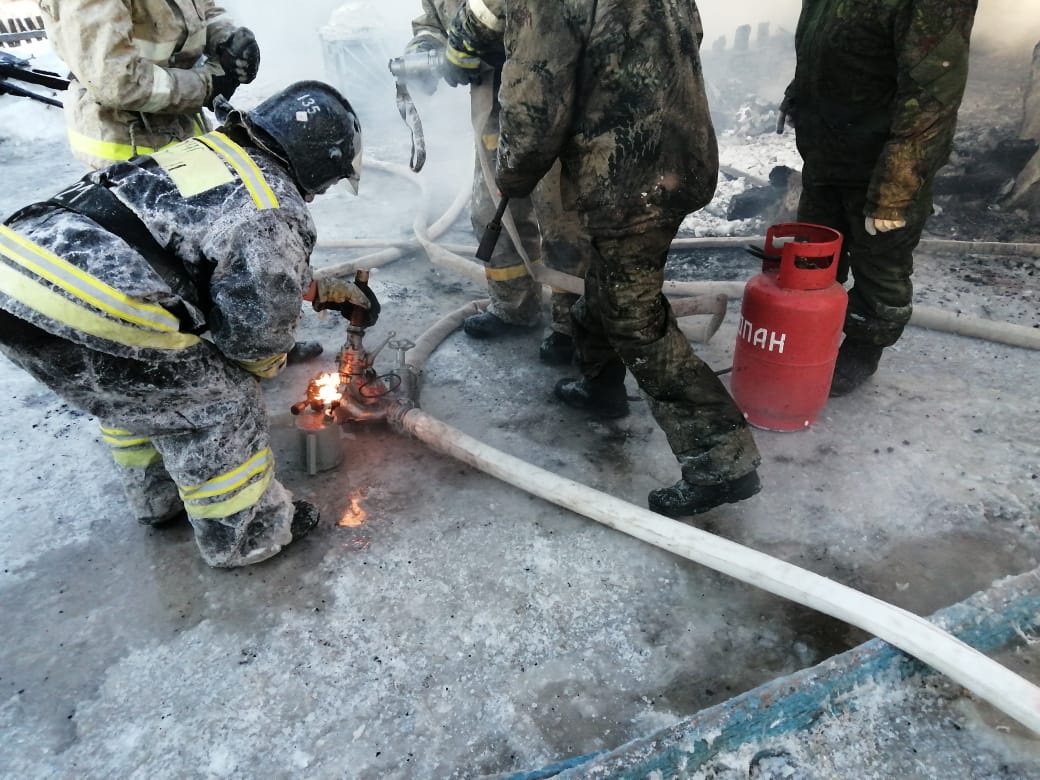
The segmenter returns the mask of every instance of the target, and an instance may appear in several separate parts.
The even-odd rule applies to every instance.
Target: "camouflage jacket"
[[[499,97],[502,105],[497,182],[505,195],[526,196],[558,157],[561,161],[564,204],[579,209],[592,235],[621,235],[640,228],[667,224],[706,204],[714,193],[718,170],[717,144],[709,113],[699,54],[702,26],[694,0],[505,0],[505,60]]]
[[[99,181],[129,209],[172,261],[178,277],[172,281],[156,271],[139,249],[80,213],[44,201],[16,212],[0,228],[0,307],[58,336],[110,354],[146,361],[170,360],[198,343],[201,329],[224,356],[261,376],[263,364],[278,369],[285,354],[293,346],[302,297],[311,280],[309,257],[317,236],[312,218],[291,176],[269,155],[252,147],[240,146],[216,132],[86,175],[76,189]]]
[[[797,64],[795,78],[786,92],[807,181],[825,184],[868,185],[867,207],[869,214],[882,219],[904,219],[906,209],[923,194],[951,151],[956,119],[968,75],[969,42],[978,0],[804,0],[796,34]]]
[[[200,110],[211,88],[213,66],[201,65],[203,55],[215,56],[217,47],[235,31],[234,23],[210,0],[49,0],[39,0],[48,36],[74,77],[64,104],[71,148],[76,157],[95,169],[202,133]]]

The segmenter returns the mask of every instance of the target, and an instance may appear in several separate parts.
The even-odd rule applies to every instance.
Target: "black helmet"
[[[311,80],[292,84],[247,112],[231,111],[226,120],[234,124],[236,118],[257,144],[285,160],[297,185],[305,195],[319,194],[341,179],[347,179],[356,195],[359,181],[362,152],[362,144],[360,123],[350,104],[336,89],[322,82]],[[269,149],[271,139],[278,148]]]

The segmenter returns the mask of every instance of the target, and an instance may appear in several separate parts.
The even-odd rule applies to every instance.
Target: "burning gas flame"
[[[324,405],[327,405],[334,401],[338,401],[342,398],[342,394],[339,390],[340,381],[340,377],[338,373],[326,373],[319,376],[312,381],[312,390],[314,393],[314,398],[319,401]]]
[[[349,498],[350,503],[337,523],[338,526],[355,528],[362,526],[367,519],[367,513],[361,506],[361,499],[365,497],[363,490],[355,490]]]

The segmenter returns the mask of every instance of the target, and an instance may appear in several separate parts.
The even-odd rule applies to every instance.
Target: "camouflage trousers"
[[[871,236],[865,230],[866,187],[817,185],[804,181],[798,209],[798,221],[826,226],[842,232],[844,239],[837,281],[844,283],[852,277],[844,329],[846,336],[854,340],[884,347],[894,344],[900,337],[912,314],[912,293],[913,253],[920,240],[932,203],[930,185],[907,215],[907,225],[903,228]]]
[[[542,257],[549,268],[583,279],[594,252],[590,238],[576,211],[564,207],[562,203],[560,165],[558,161],[533,190],[531,197],[540,230]],[[568,335],[572,334],[570,309],[579,298],[577,294],[554,288],[551,293],[551,330]]]
[[[204,560],[211,566],[230,567],[256,563],[275,554],[292,539],[290,530],[294,509],[289,492],[275,479],[273,455],[269,445],[266,414],[257,380],[222,357],[207,341],[173,354],[167,362],[144,362],[112,356],[54,336],[0,310],[0,352],[74,406],[96,417],[114,458],[132,511],[142,523],[157,523],[175,516],[183,507],[194,529],[196,542]]]
[[[761,457],[745,419],[719,378],[693,351],[662,292],[666,255],[680,223],[620,238],[593,238],[593,258],[586,275],[585,293],[572,308],[574,335],[582,374],[590,379],[618,360],[633,374],[681,467],[684,480],[698,484],[714,484],[742,477],[758,466]]]

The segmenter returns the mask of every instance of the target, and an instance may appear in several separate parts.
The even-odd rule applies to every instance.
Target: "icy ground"
[[[0,369],[4,406],[0,411],[0,612],[5,639],[0,651],[0,777],[467,778],[526,770],[624,744],[755,686],[817,663],[866,639],[862,632],[555,507],[379,426],[347,428],[343,466],[311,478],[303,472],[289,411],[313,374],[329,368],[345,336],[342,322],[304,311],[300,337],[321,339],[327,352],[319,364],[291,368],[265,388],[281,478],[296,494],[320,504],[324,520],[311,537],[265,564],[234,572],[204,567],[186,525],[154,531],[136,526],[125,508],[95,425],[8,364]],[[811,430],[793,434],[758,432],[764,489],[759,497],[703,515],[697,525],[926,616],[1040,562],[1040,374],[1036,352],[914,328],[885,358],[877,378],[854,397],[831,401]],[[538,332],[495,343],[475,343],[455,333],[433,354],[422,382],[421,407],[430,414],[509,453],[643,507],[647,491],[679,477],[665,443],[631,383],[634,413],[613,424],[596,423],[553,402],[550,387],[564,373],[537,363]],[[859,691],[860,712],[771,745],[793,757],[775,776],[792,768],[823,778],[1040,778],[1038,741],[946,680],[924,688],[880,681]],[[918,303],[1038,327],[1037,258],[921,255],[917,275]],[[5,215],[77,178],[81,172],[67,154],[59,111],[5,97],[0,98],[0,211]],[[375,345],[391,332],[414,340],[443,314],[484,295],[480,285],[445,274],[416,254],[372,272],[385,313],[365,342]],[[340,188],[313,204],[321,240],[408,237],[417,206],[416,188],[386,174],[365,174],[358,199]],[[424,113],[430,135],[431,214],[439,214],[470,175],[457,119]],[[762,178],[776,162],[792,164],[791,137],[722,138],[724,163]],[[741,251],[678,252],[669,265],[676,278],[749,278],[756,263]],[[724,223],[725,201],[740,183],[721,185],[719,200],[685,225],[688,235],[757,234],[762,226]],[[403,162],[409,149],[401,128],[392,124],[368,134],[369,158]],[[723,327],[699,353],[716,368],[730,365],[739,302],[732,302]],[[689,777],[748,778],[751,754],[738,752]],[[1040,683],[1036,646],[1008,653],[1006,662]],[[363,253],[325,247],[313,259],[319,268]],[[464,216],[443,240],[474,243]],[[980,127],[991,114],[969,115]]]

